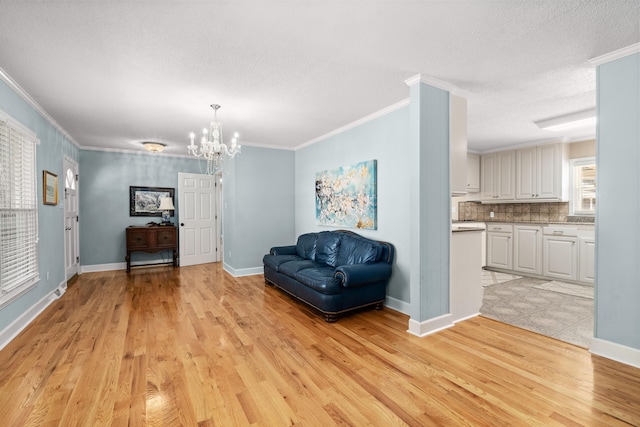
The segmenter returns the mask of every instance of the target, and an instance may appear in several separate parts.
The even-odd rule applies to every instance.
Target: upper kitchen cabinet
[[[480,156],[477,154],[467,153],[467,192],[472,193],[476,193],[480,192],[481,185],[480,184]]]
[[[450,173],[451,187],[451,192],[454,197],[467,194],[467,99],[452,95],[450,95],[450,158],[451,169]]]
[[[533,201],[542,199],[546,201],[553,200],[567,200],[568,158],[568,145],[559,143],[516,150],[516,199],[521,200]]]
[[[515,151],[511,150],[501,152],[493,153],[481,156],[481,201],[490,201],[511,200],[515,199]]]

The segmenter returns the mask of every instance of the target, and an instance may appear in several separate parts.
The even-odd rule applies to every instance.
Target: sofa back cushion
[[[297,241],[296,250],[297,255],[303,258],[311,260],[316,260],[316,249],[317,239],[318,233],[308,233],[299,236]]]
[[[346,265],[379,261],[382,250],[380,243],[363,238],[343,234],[341,237],[341,243],[337,260],[337,265]]]
[[[323,232],[317,233],[316,252],[316,261],[325,263],[331,266],[335,267],[339,265],[337,262],[338,255],[341,242],[338,234],[331,232],[325,231]]]

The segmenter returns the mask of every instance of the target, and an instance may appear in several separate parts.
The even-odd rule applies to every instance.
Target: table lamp
[[[171,197],[161,197],[160,200],[160,204],[158,210],[162,210],[162,223],[166,225],[170,224],[170,211],[173,211],[175,208]]]

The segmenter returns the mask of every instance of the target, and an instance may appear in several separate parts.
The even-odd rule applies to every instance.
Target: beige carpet
[[[517,279],[521,279],[521,276],[514,275],[503,273],[491,271],[483,270],[482,281],[482,287],[498,284]]]
[[[574,284],[566,283],[558,281],[551,281],[534,286],[535,288],[564,294],[586,298],[594,299],[594,287],[592,286]]]
[[[545,280],[523,277],[523,278],[483,287],[483,304],[480,310],[481,315],[586,348],[590,348],[593,336],[594,310],[594,299],[587,297],[570,295],[556,290],[568,288],[555,286],[553,291],[538,288],[538,286],[548,284],[550,280]]]

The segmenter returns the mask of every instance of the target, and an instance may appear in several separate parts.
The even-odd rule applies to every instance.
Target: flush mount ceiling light
[[[143,144],[144,148],[149,151],[154,152],[162,152],[164,149],[166,145],[162,143],[150,141],[144,141]]]
[[[534,122],[540,128],[546,130],[558,132],[592,126],[596,124],[596,110],[594,108],[550,119]]]
[[[233,136],[230,148],[223,142],[222,129],[221,123],[217,120],[217,110],[222,107],[217,104],[210,105],[214,111],[214,120],[210,122],[209,130],[203,128],[203,135],[198,146],[194,144],[195,133],[191,132],[190,137],[191,144],[187,146],[188,152],[196,157],[205,159],[207,162],[206,174],[213,175],[222,169],[223,163],[226,157],[233,158],[241,153],[241,145],[237,144],[237,140],[239,136],[237,132]]]

